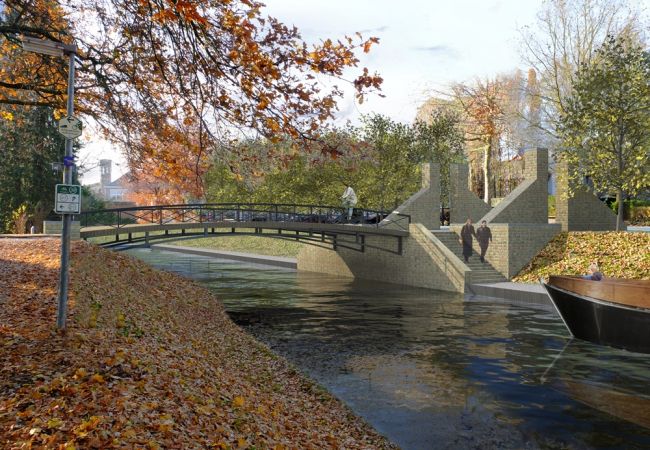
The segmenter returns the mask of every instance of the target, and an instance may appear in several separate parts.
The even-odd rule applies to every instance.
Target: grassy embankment
[[[513,280],[519,282],[537,282],[540,276],[557,275],[578,275],[585,274],[591,261],[597,262],[605,276],[635,279],[650,279],[650,233],[610,232],[563,232],[554,238]]]
[[[159,240],[153,239],[149,242],[155,243],[204,248],[219,250],[252,253],[263,255],[287,257],[296,257],[301,248],[304,244],[292,240],[272,238],[263,238],[255,236],[227,235],[215,237],[182,238],[177,240]],[[108,236],[99,238],[91,238],[90,242],[100,244],[113,241],[115,236]],[[152,238],[158,235],[164,234],[164,232],[157,231],[149,233]],[[133,238],[139,238],[144,236],[144,233],[133,233]],[[203,232],[198,228],[195,230],[188,229],[187,232]],[[246,231],[246,229],[241,229],[240,232]]]
[[[232,251],[274,256],[289,257],[295,258],[304,244],[295,241],[272,238],[265,238],[253,236],[224,236],[220,237],[213,237],[190,239],[168,242],[173,245],[204,248],[228,251]],[[167,243],[162,240],[161,243]]]
[[[391,446],[345,407],[231,322],[216,298],[209,291],[190,281],[169,273],[157,271],[135,259],[79,242],[73,245],[68,331],[61,335],[54,330],[59,241],[55,239],[26,240],[0,239],[0,431],[1,448],[255,448],[386,448]]]

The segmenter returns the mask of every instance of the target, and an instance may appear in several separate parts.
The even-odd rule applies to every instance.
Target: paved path
[[[297,269],[297,262],[296,258],[279,257],[239,252],[226,251],[222,250],[215,250],[202,248],[181,246],[160,244],[154,244],[151,248],[168,251],[204,256],[242,261],[288,268]]]
[[[551,306],[553,306],[544,288],[539,284],[520,283],[510,282],[500,282],[496,283],[474,284],[470,285],[470,291],[475,295],[506,299],[518,303],[530,303]]]

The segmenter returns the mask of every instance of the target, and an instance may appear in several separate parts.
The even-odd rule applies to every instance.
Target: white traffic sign
[[[81,187],[77,185],[58,184],[56,185],[55,206],[55,212],[59,214],[76,214],[80,213],[81,207]]]
[[[69,116],[71,117],[66,117],[59,120],[58,131],[64,136],[69,139],[73,139],[81,136],[83,126],[82,122],[78,118]]]

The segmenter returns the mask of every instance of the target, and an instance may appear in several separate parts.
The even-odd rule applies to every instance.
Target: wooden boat
[[[650,281],[607,278],[600,281],[587,280],[580,277],[560,276],[551,276],[548,282],[542,282],[561,318],[571,334],[577,338],[600,344],[642,353],[650,353]]]

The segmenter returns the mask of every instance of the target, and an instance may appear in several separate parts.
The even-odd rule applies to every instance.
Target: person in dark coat
[[[465,262],[467,262],[472,253],[472,245],[473,241],[472,237],[476,237],[476,233],[474,227],[473,227],[471,218],[468,218],[461,230],[460,237],[461,235],[461,242],[463,249],[463,255]]]
[[[489,244],[492,240],[492,236],[491,231],[487,224],[485,220],[483,220],[480,225],[476,232],[476,237],[479,244],[481,250],[480,259],[481,262],[485,262],[485,255],[488,248]]]

